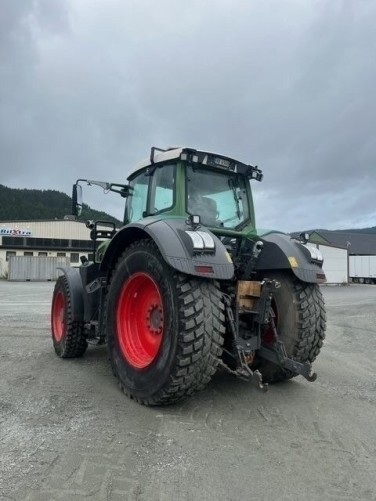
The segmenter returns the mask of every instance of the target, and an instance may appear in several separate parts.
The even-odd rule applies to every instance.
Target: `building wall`
[[[69,267],[70,263],[68,258],[52,257],[11,256],[9,260],[8,265],[8,280],[13,281],[52,281],[57,279],[62,273],[61,268]]]
[[[9,269],[8,264],[9,259],[12,255],[16,256],[43,257],[54,258],[58,257],[63,258],[68,258],[71,266],[79,266],[81,256],[88,256],[92,247],[92,243],[90,240],[90,231],[83,222],[67,220],[47,220],[45,221],[4,221],[0,222],[0,278],[7,278]],[[74,240],[76,248],[55,248],[52,239]],[[28,239],[46,239],[49,245],[45,247],[38,246],[33,248],[28,242]],[[12,247],[4,243],[7,239],[4,237],[12,237],[12,240],[17,244]],[[25,243],[26,246],[20,247],[20,243]]]
[[[75,239],[79,239],[86,240],[90,238],[90,230],[86,228],[85,223],[79,221],[63,220],[47,220],[43,221],[16,221],[18,222],[6,221],[0,222],[0,236],[28,236],[42,238],[52,238]],[[13,233],[4,233],[10,229]]]
[[[348,256],[347,249],[340,248],[323,245],[317,245],[322,254],[324,259],[323,269],[327,278],[327,284],[339,284],[348,283]]]
[[[81,264],[80,259],[82,255],[88,257],[88,252],[82,251],[72,251],[62,252],[47,250],[30,251],[5,249],[0,249],[0,278],[8,278],[9,264],[9,260],[11,256],[22,257],[26,256],[39,257],[42,259],[46,257],[51,258],[62,258],[66,257],[68,261],[72,267],[77,267]],[[28,253],[32,251],[32,255]]]

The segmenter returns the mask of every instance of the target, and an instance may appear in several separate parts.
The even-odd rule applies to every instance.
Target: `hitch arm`
[[[286,351],[283,342],[279,340],[274,344],[273,348],[262,346],[258,352],[261,357],[286,369],[287,369],[297,375],[301,375],[310,382],[314,382],[317,378],[317,374],[312,372],[312,367],[310,363],[306,362],[302,363],[287,357]]]
[[[235,370],[233,370],[223,363],[220,364],[229,372],[246,381],[250,381],[259,389],[266,392],[268,388],[268,383],[263,383],[261,374],[258,370],[252,371],[247,362],[247,354],[246,350],[250,345],[247,346],[247,342],[239,337],[235,320],[231,307],[231,301],[229,296],[223,295],[227,317],[229,324],[230,330],[234,340],[234,344],[236,352],[236,357],[239,367]]]
[[[297,375],[301,375],[310,382],[317,380],[317,374],[312,372],[312,365],[308,362],[301,363],[288,357],[286,351],[284,343],[280,339],[277,332],[274,320],[274,315],[271,313],[269,322],[273,331],[275,342],[271,347],[261,346],[259,352],[258,352],[261,357],[292,372]]]

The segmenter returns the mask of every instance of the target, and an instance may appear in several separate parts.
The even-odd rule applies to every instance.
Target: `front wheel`
[[[131,245],[123,254],[119,260],[113,274],[106,300],[106,328],[110,360],[114,373],[117,377],[124,392],[131,397],[146,405],[160,405],[173,403],[204,387],[210,380],[216,370],[222,351],[224,328],[224,307],[218,286],[215,281],[187,276],[172,269],[164,260],[153,241],[149,240],[141,240]]]
[[[62,358],[70,358],[81,357],[85,352],[87,348],[87,343],[84,331],[84,325],[82,321],[73,321],[71,296],[67,276],[60,276],[56,282],[53,294],[51,312],[51,327],[53,344],[56,354]]]
[[[323,344],[326,327],[326,317],[324,301],[319,285],[302,282],[288,273],[275,274],[265,277],[275,279],[280,283],[280,287],[273,292],[272,305],[277,332],[280,339],[284,344],[288,357],[302,363],[307,362],[312,363],[318,355]],[[257,367],[261,373],[265,382],[279,381],[289,379],[297,375],[290,371],[261,358],[256,358]],[[273,342],[273,333],[269,327],[263,334],[263,342],[267,346]]]

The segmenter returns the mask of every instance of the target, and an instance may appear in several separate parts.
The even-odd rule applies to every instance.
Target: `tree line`
[[[64,219],[64,217],[72,214],[72,201],[70,197],[64,193],[54,190],[20,189],[14,188],[10,188],[0,184],[0,221],[26,221]],[[110,221],[114,222],[118,227],[122,223],[116,218],[104,212],[92,209],[87,205],[83,203],[83,210],[80,219],[85,220],[91,219],[98,220]]]

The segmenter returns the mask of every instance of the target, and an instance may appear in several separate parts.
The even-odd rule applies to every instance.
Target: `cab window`
[[[129,195],[127,202],[127,219],[129,222],[133,222],[143,218],[143,214],[146,212],[147,204],[148,191],[149,177],[142,173],[142,174],[133,179],[130,183],[131,191],[131,195]]]
[[[174,201],[175,170],[175,165],[165,165],[156,169],[153,174],[151,185],[150,201],[149,214],[155,214],[165,211],[173,207]]]
[[[152,172],[146,170],[130,181],[131,193],[128,197],[126,211],[126,221],[133,222],[141,219],[149,215],[153,215],[171,209],[174,204],[175,178],[176,165],[164,165],[155,168]]]
[[[187,213],[200,215],[202,223],[207,226],[214,227],[236,229],[239,225],[244,223],[249,220],[249,213],[246,186],[244,178],[232,173],[195,168],[188,166],[186,172],[187,206]]]

